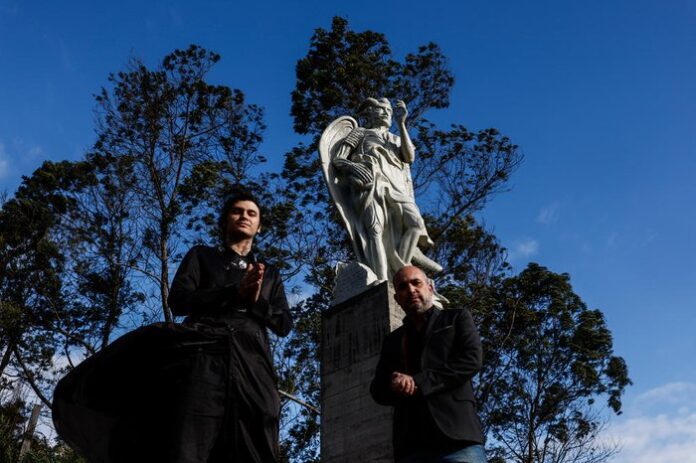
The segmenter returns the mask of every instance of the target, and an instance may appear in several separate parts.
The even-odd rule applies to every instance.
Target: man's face
[[[392,123],[392,111],[390,108],[381,106],[371,105],[366,110],[366,114],[368,123],[370,127],[369,128],[385,127],[387,128],[391,127]]]
[[[403,309],[407,315],[412,316],[422,314],[432,307],[434,290],[432,285],[424,273],[418,267],[408,266],[400,270],[394,277],[395,292],[394,297],[396,301]]]
[[[252,238],[257,234],[260,229],[260,211],[258,207],[254,202],[246,200],[242,200],[234,203],[227,216],[226,231],[226,236],[229,238],[237,239]]]

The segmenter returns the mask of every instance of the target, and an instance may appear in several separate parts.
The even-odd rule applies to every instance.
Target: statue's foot
[[[436,273],[443,271],[443,267],[428,257],[417,247],[416,247],[411,260],[412,264],[420,268],[425,271]]]

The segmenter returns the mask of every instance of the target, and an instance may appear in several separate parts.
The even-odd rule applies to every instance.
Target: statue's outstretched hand
[[[399,123],[404,124],[409,114],[405,103],[403,100],[397,100],[396,104],[395,113],[396,119]]]

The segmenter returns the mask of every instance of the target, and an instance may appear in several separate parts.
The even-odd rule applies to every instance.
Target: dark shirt
[[[434,420],[421,391],[417,390],[415,395],[406,399],[403,408],[403,416],[407,424],[406,429],[406,438],[399,440],[406,444],[395,449],[395,456],[399,457],[422,451],[437,451],[448,452],[457,450],[471,444],[471,442],[453,439],[444,434]],[[402,339],[402,357],[405,373],[412,376],[421,372],[421,359],[424,347],[425,328],[435,308],[431,308],[424,316],[424,322],[418,330],[408,317],[404,319],[405,335]]]

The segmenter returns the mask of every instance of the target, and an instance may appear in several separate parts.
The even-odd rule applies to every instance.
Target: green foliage
[[[296,68],[297,80],[296,88],[292,93],[292,110],[295,131],[300,134],[320,134],[333,119],[346,114],[355,114],[358,107],[367,97],[382,96],[392,99],[397,98],[407,100],[412,119],[417,120],[421,114],[431,108],[446,108],[449,104],[449,95],[454,79],[438,46],[432,43],[419,47],[417,53],[407,55],[401,64],[392,57],[391,49],[384,35],[373,31],[357,32],[350,30],[346,18],[334,17],[330,31],[320,28],[316,29],[310,43],[310,49],[306,57],[298,61]]]
[[[196,221],[203,221],[204,226],[209,223],[208,207],[218,206],[231,185],[247,178],[250,168],[266,160],[256,152],[265,128],[262,109],[246,103],[243,92],[225,86],[209,84],[205,79],[210,70],[220,60],[220,55],[192,44],[188,49],[175,51],[165,57],[157,68],[150,69],[138,60],[132,60],[127,70],[110,75],[111,90],[104,88],[96,97],[99,117],[97,142],[93,150],[98,157],[128,166],[129,188],[132,192],[130,206],[138,211],[135,227],[144,244],[138,262],[138,268],[158,285],[162,314],[167,322],[173,319],[167,303],[172,255],[177,250],[176,239],[187,236],[184,223],[196,229]]]
[[[14,398],[0,405],[0,461],[4,463],[86,463],[74,451],[60,443],[49,443],[43,436],[26,436],[24,430],[27,424],[27,406],[21,399]],[[29,448],[20,459],[20,450],[25,438],[31,439]]]
[[[612,410],[620,414],[621,404],[620,398],[630,381],[625,362],[613,354],[612,337],[600,310],[589,310],[572,288],[567,274],[556,274],[537,264],[531,264],[519,275],[502,279],[468,300],[479,320],[484,341],[485,366],[479,381],[479,401],[483,418],[492,439],[490,449],[509,460],[538,463],[564,461],[592,462],[605,460],[616,450],[594,442],[603,422],[592,406],[597,396],[605,395]]]
[[[463,291],[470,294],[480,287],[484,287],[505,274],[510,270],[510,266],[507,262],[505,249],[499,244],[495,236],[491,234],[470,215],[450,219],[447,215],[442,215],[437,218],[430,216],[426,217],[431,234],[439,238],[432,253],[436,261],[441,262],[445,269],[443,273],[433,276],[437,284],[444,291],[457,293]]]
[[[291,361],[279,362],[280,389],[301,397],[309,403],[318,405],[320,401],[320,389],[316,378],[320,378],[320,353],[318,349],[321,323],[321,310],[327,306],[331,296],[329,291],[319,291],[293,307],[293,316],[296,321],[294,333],[283,346],[282,357]],[[319,442],[319,416],[312,410],[287,403],[282,410],[283,431],[284,437],[281,443],[281,451],[286,459],[311,463],[320,461]]]
[[[47,192],[44,196],[41,191],[54,180],[50,176],[42,176],[36,183],[26,179],[14,198],[4,203],[0,212],[0,345],[1,352],[0,373],[8,372],[8,366],[30,382],[34,388],[38,388],[36,374],[49,368],[57,345],[57,335],[52,328],[64,303],[61,291],[62,285],[60,274],[63,268],[64,256],[49,232],[56,223],[56,214],[67,206],[63,201]],[[5,376],[1,384],[4,388],[8,380]]]
[[[132,164],[122,159],[111,159],[92,153],[83,161],[72,164],[73,171],[81,172],[87,180],[81,184],[59,190],[63,197],[70,199],[74,206],[61,215],[61,221],[55,232],[65,250],[67,259],[65,273],[63,294],[70,294],[69,302],[63,313],[59,329],[65,337],[66,351],[74,347],[84,349],[86,354],[96,352],[108,344],[113,333],[120,326],[119,322],[124,313],[133,313],[144,299],[144,295],[134,289],[131,279],[139,251],[136,228],[132,215],[133,187]]]
[[[19,452],[19,447],[21,444],[22,428],[25,421],[24,410],[24,404],[20,401],[14,400],[0,405],[0,461],[6,462],[10,462],[14,461]]]
[[[170,263],[182,250],[178,238],[191,239],[186,224],[199,224],[208,215],[216,213],[226,193],[242,179],[267,196],[274,195],[266,177],[255,180],[249,170],[266,160],[258,151],[264,126],[262,109],[246,103],[242,91],[206,83],[205,76],[220,57],[195,45],[168,55],[154,71],[133,59],[126,70],[110,76],[110,87],[97,94],[98,138],[93,150],[80,162],[47,162],[25,179],[13,198],[3,203],[0,214],[0,372],[12,370],[12,376],[3,375],[2,391],[27,383],[50,405],[53,358],[59,348],[68,361],[104,348],[116,334],[151,319],[144,305],[160,304],[159,317],[170,318],[166,304]],[[65,449],[59,451],[46,443],[36,445],[30,461],[73,461]],[[274,198],[271,215],[284,219],[287,207]],[[143,275],[155,282],[156,294],[152,294],[153,284],[143,281]]]

